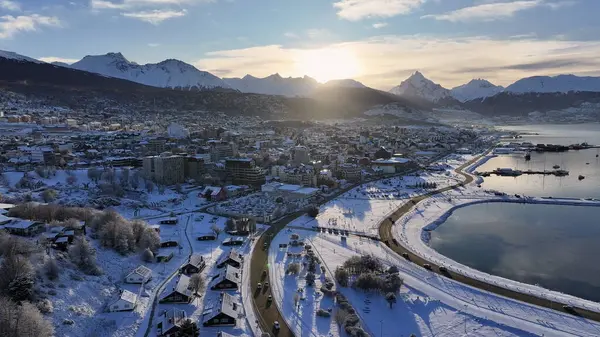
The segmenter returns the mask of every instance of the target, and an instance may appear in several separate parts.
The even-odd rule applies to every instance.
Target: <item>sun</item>
[[[347,79],[352,78],[359,74],[360,68],[359,62],[354,54],[350,50],[328,48],[309,50],[300,51],[295,60],[296,73],[306,75],[314,78],[319,82],[324,83],[330,80],[339,79]]]

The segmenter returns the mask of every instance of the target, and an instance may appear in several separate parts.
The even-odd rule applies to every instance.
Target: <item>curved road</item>
[[[484,155],[481,155],[466,163],[457,168],[455,172],[465,177],[464,182],[429,192],[411,199],[406,203],[401,206],[392,214],[387,218],[382,220],[379,226],[379,234],[382,241],[388,243],[390,248],[395,252],[400,255],[404,253],[408,254],[410,261],[419,265],[429,264],[432,268],[432,271],[453,279],[462,283],[510,298],[548,308],[565,312],[561,304],[544,299],[539,298],[535,296],[514,291],[480,281],[467,276],[450,271],[444,273],[440,273],[438,265],[415,254],[397,242],[393,237],[392,231],[393,223],[414,207],[419,202],[430,197],[473,182],[474,179],[472,175],[463,172],[464,169],[479,160]],[[583,317],[600,322],[600,313],[595,312],[579,308],[576,308],[577,313]]]

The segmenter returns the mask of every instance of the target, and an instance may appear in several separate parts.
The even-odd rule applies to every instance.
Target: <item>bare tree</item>
[[[58,194],[55,190],[51,189],[46,189],[41,193],[42,198],[46,203],[51,202],[55,200]]]
[[[49,280],[54,280],[58,279],[60,273],[60,269],[55,259],[53,258],[49,258],[45,263],[43,268],[45,273]]]
[[[148,263],[150,263],[154,261],[154,255],[152,251],[148,248],[147,248],[142,252],[141,256],[142,260]]]
[[[32,295],[33,287],[34,283],[33,278],[34,275],[32,266],[29,260],[25,257],[12,252],[11,252],[4,257],[0,266],[0,290],[13,299],[19,301],[27,299]]]
[[[154,229],[147,227],[143,232],[138,245],[139,249],[150,249],[154,253],[158,252],[160,245],[160,237],[158,233]]]
[[[85,272],[89,274],[99,274],[102,272],[99,268],[96,263],[96,255],[95,250],[89,243],[85,238],[76,238],[73,246],[69,250],[69,254],[72,262],[81,268]]]
[[[217,239],[219,235],[222,231],[222,230],[217,224],[213,224],[211,227],[211,229],[215,234],[217,237]]]
[[[0,336],[38,337],[50,337],[54,335],[53,325],[45,319],[37,308],[29,302],[24,302],[18,304],[5,297],[0,296]]]
[[[204,290],[205,286],[205,281],[201,274],[199,273],[195,273],[197,274],[192,275],[189,282],[189,288],[196,294],[201,291]]]

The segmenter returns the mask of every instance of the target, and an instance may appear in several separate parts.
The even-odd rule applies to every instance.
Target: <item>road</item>
[[[398,245],[393,239],[392,228],[395,222],[414,207],[419,202],[430,197],[473,182],[474,177],[462,171],[467,167],[480,159],[482,155],[462,165],[455,170],[458,174],[462,175],[465,179],[462,183],[457,184],[429,192],[423,195],[415,197],[399,207],[392,215],[382,221],[379,226],[379,234],[383,242],[388,242],[391,249],[395,252],[400,255],[404,253],[408,254],[410,261],[419,265],[429,264],[433,271],[465,284],[500,295],[532,304],[560,311],[565,312],[561,304],[544,299],[539,298],[535,296],[510,290],[497,286],[460,274],[450,271],[444,273],[440,273],[438,265],[415,254],[402,245]],[[600,314],[592,311],[577,308],[577,313],[586,318],[600,322]]]

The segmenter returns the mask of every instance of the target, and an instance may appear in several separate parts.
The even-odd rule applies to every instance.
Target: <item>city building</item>
[[[194,179],[197,182],[201,180],[205,173],[205,162],[203,158],[198,156],[188,156],[185,163],[184,174],[186,178]]]
[[[157,183],[167,185],[171,185],[185,182],[185,157],[181,156],[151,156],[143,158],[143,171],[145,176]]]
[[[255,187],[259,187],[265,183],[265,174],[264,170],[256,165],[253,159],[249,158],[228,158],[225,162],[225,169],[229,178],[231,178],[233,184],[240,185],[247,185]]]
[[[355,164],[343,163],[345,164],[342,164],[338,165],[337,170],[338,173],[340,178],[343,179],[350,181],[360,181],[362,176],[362,171],[361,167]]]
[[[307,164],[310,161],[309,152],[308,148],[304,146],[297,146],[293,148],[292,153],[292,162],[297,165],[303,164]]]

